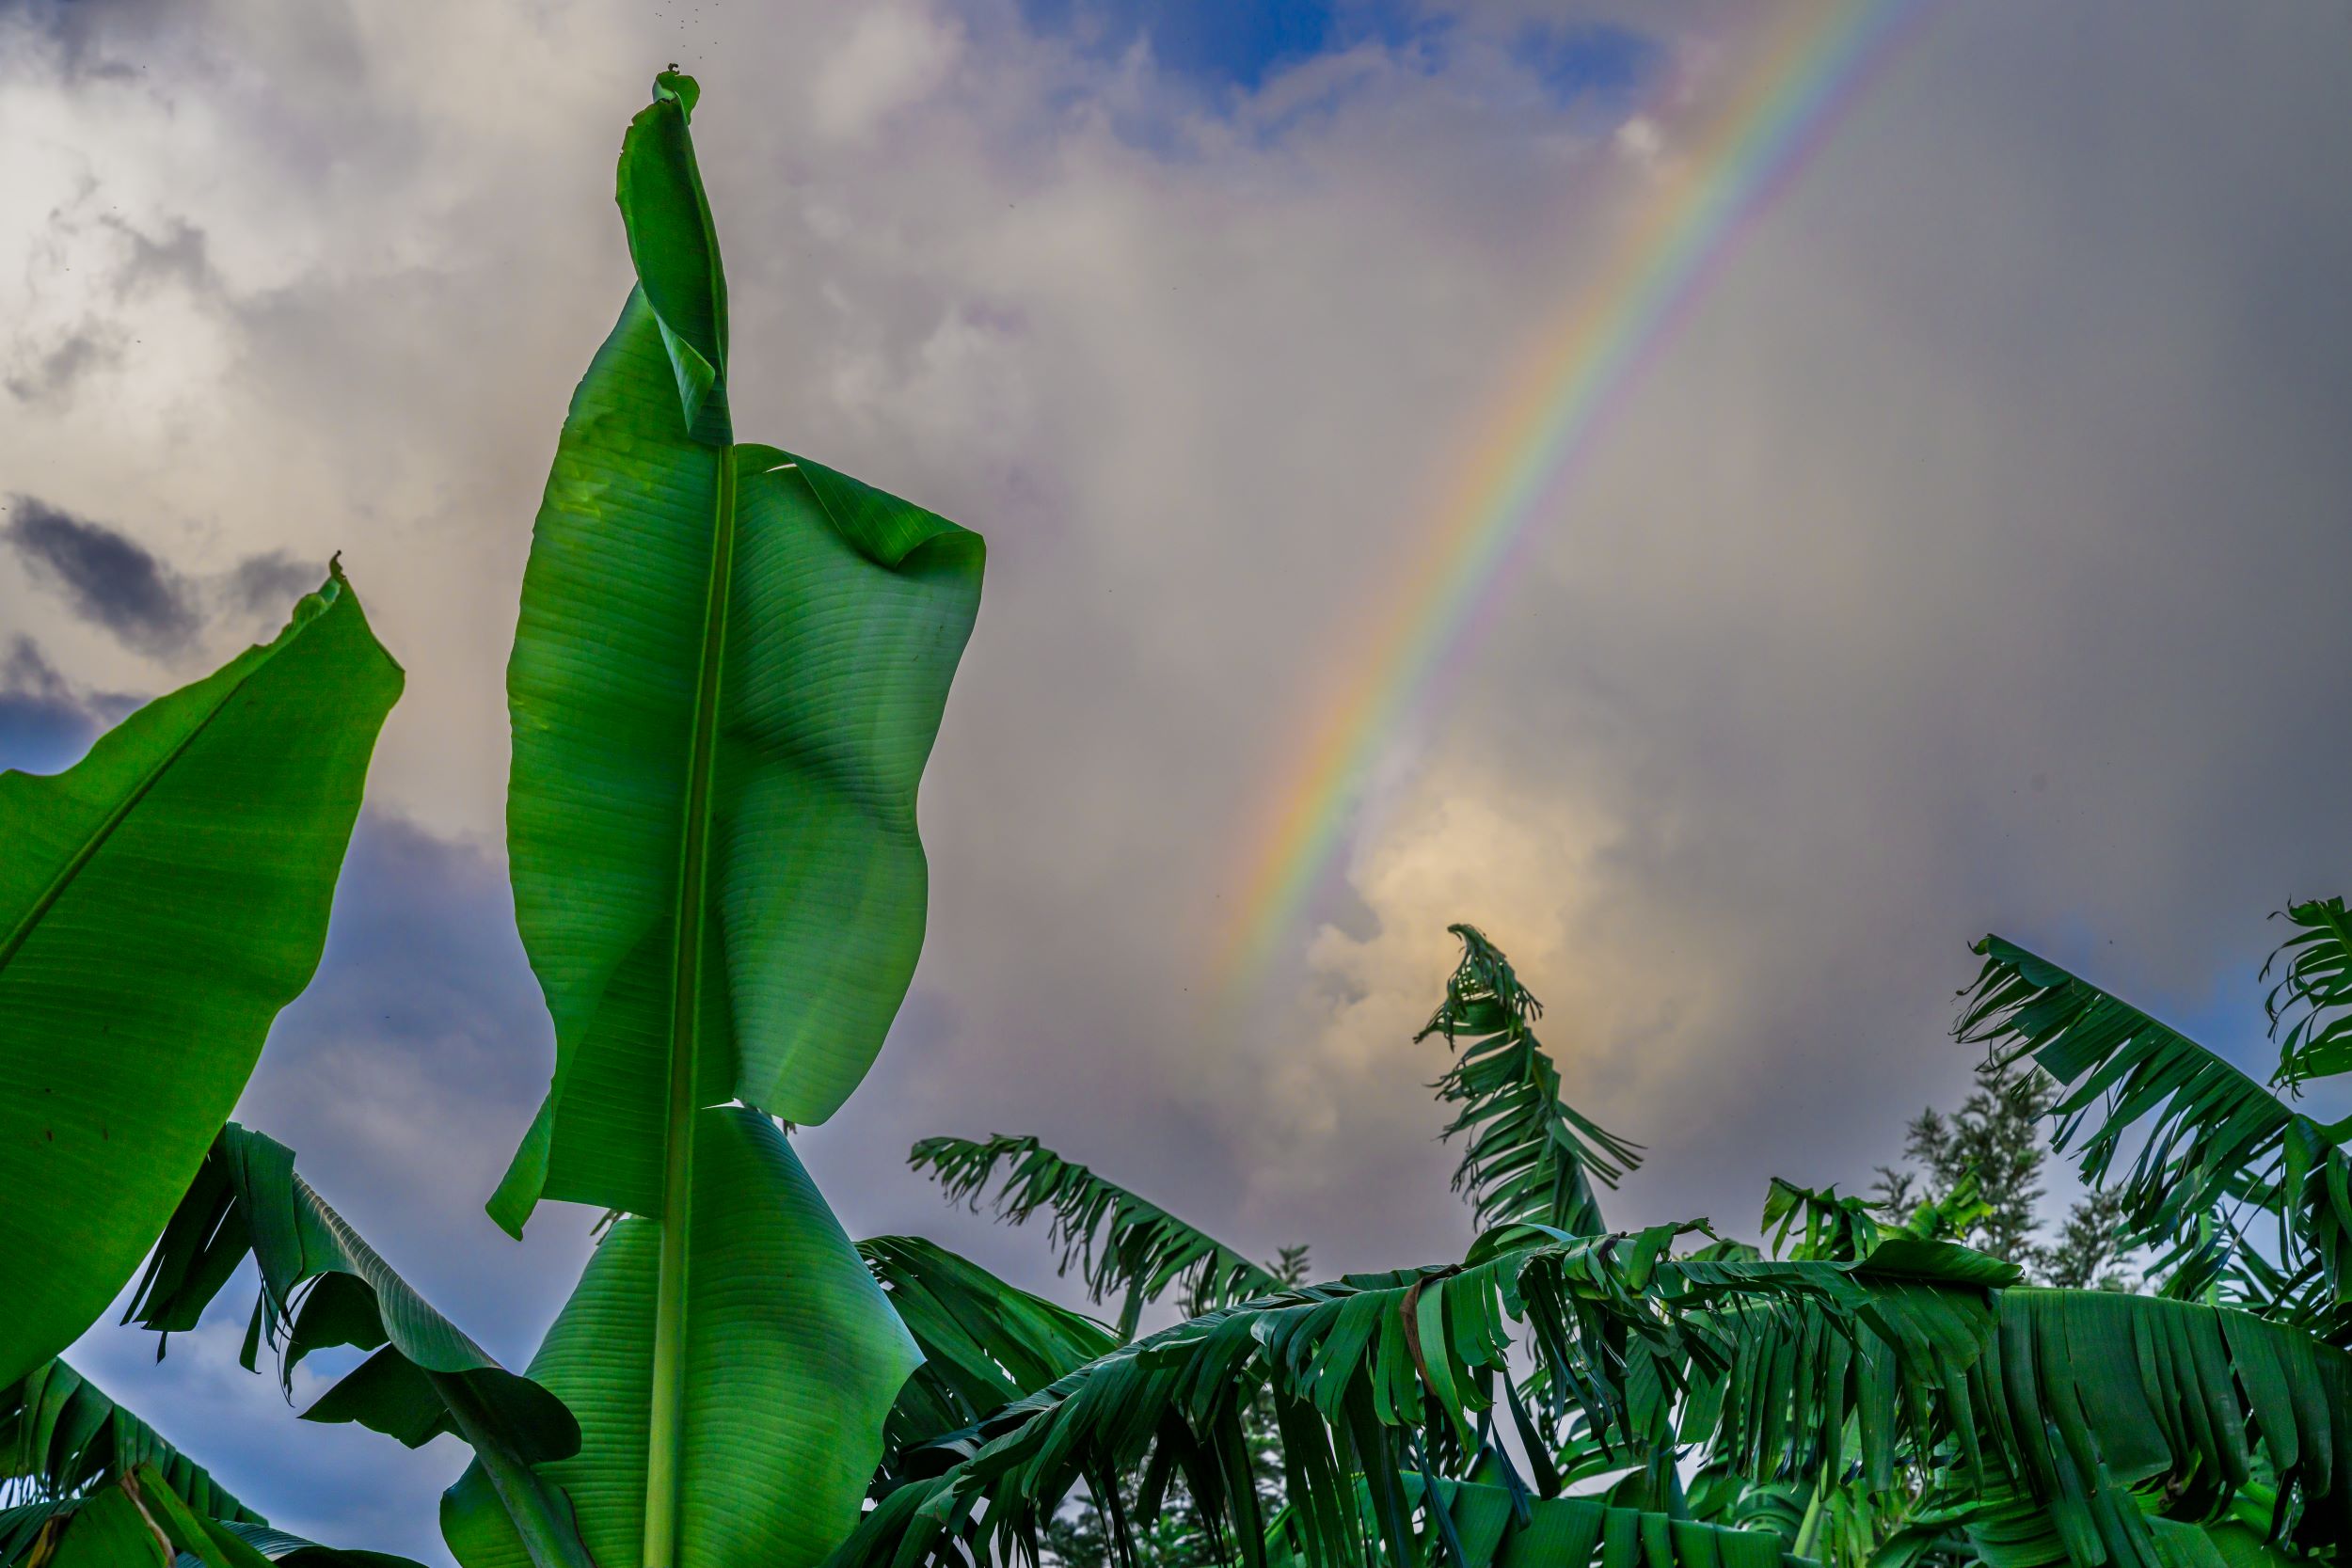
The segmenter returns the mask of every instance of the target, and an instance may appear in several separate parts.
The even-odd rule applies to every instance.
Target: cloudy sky
[[[524,1361],[576,1275],[591,1215],[550,1207],[517,1247],[479,1209],[544,1087],[552,1037],[512,927],[501,847],[505,661],[531,518],[566,396],[628,286],[611,158],[653,71],[675,59],[706,85],[695,128],[732,279],[738,425],[921,500],[989,536],[989,584],[921,802],[935,883],[927,957],[875,1075],[803,1149],[852,1233],[918,1228],[1050,1289],[1044,1241],[951,1212],[898,1162],[917,1134],[1031,1131],[1249,1249],[1311,1241],[1322,1273],[1453,1255],[1468,1238],[1424,1087],[1441,1058],[1409,1040],[1450,966],[1449,920],[1483,924],[1539,993],[1572,1100],[1650,1151],[1611,1214],[1751,1227],[1766,1176],[1865,1184],[1919,1105],[1958,1096],[1969,1060],[1947,1035],[1971,938],[1994,928],[2075,965],[2252,1063],[2263,1054],[2253,978],[2281,902],[2352,887],[2346,778],[2352,571],[2352,17],[2314,4],[1933,6],[1745,235],[1538,527],[1441,702],[1391,735],[1341,865],[1244,1006],[1216,1006],[1215,954],[1247,880],[1242,843],[1391,578],[1426,534],[1539,328],[1578,294],[1752,64],[1768,8],[1677,0],[1194,6],[1148,0],[752,4],[747,0],[0,0],[0,763],[53,770],[121,713],[268,633],[337,549],[410,682],[384,736],[318,981],[282,1018],[239,1114],[298,1148],[310,1178],[433,1298],[504,1357]],[[294,1424],[273,1384],[233,1367],[244,1291],[157,1369],[131,1336],[97,1332],[76,1356],[281,1525],[443,1562],[432,1506],[463,1452]]]

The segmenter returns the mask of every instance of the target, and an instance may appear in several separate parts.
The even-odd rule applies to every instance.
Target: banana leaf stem
[[[510,1444],[496,1439],[494,1415],[461,1376],[440,1372],[426,1373],[450,1414],[460,1436],[469,1444],[535,1568],[594,1568],[566,1508],[558,1508],[557,1496],[529,1466],[516,1459]]]

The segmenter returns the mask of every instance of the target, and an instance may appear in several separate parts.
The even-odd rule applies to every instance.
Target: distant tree
[[[1955,1240],[2025,1269],[2037,1283],[2067,1289],[2131,1290],[2124,1239],[2125,1206],[2114,1192],[2093,1188],[2071,1207],[2053,1240],[2043,1240],[2047,1132],[2058,1097],[2056,1083],[2040,1066],[1991,1059],[1978,1068],[1978,1085],[1955,1112],[1925,1108],[1906,1128],[1905,1153],[1912,1168],[1880,1167],[1876,1207],[1898,1221],[1910,1219],[1927,1205],[1951,1213],[1950,1197],[1974,1182],[1973,1218],[1960,1225]]]

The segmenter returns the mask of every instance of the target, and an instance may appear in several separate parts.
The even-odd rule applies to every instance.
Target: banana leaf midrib
[[[689,754],[671,987],[671,1030],[660,1262],[658,1276],[652,1404],[649,1414],[645,1554],[648,1564],[667,1564],[675,1550],[677,1494],[683,1483],[688,1271],[692,1216],[693,1132],[703,1088],[696,1082],[706,926],[708,841],[737,519],[734,447],[720,448],[713,510],[711,560],[706,588],[704,628]]]

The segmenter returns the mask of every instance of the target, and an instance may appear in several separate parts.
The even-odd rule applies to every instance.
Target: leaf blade
[[[71,1342],[126,1281],[183,1192],[252,1070],[272,1017],[308,983],[322,952],[330,903],[377,732],[403,682],[399,668],[375,641],[357,599],[337,569],[277,640],[133,714],[64,774],[0,773],[0,1243],[13,1262],[0,1325],[0,1381],[12,1382]],[[75,1226],[55,1225],[56,1209],[71,1197]]]

